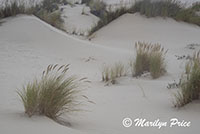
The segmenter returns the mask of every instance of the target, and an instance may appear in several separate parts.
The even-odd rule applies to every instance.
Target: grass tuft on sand
[[[136,55],[136,59],[131,61],[131,66],[132,76],[138,76],[142,75],[145,72],[150,72],[151,75],[153,79],[155,79],[163,75],[166,71],[165,60],[165,56],[167,52],[168,51],[165,51],[163,47],[162,48],[160,44],[151,44],[143,42],[137,42],[135,43]]]
[[[180,89],[175,95],[175,101],[174,106],[177,107],[181,107],[193,101],[193,100],[197,100],[199,99],[200,91],[200,50],[199,52],[194,54],[193,59],[186,64],[185,73],[186,74],[182,75]]]
[[[81,96],[79,96],[80,89],[79,91],[78,89],[83,81],[84,82],[86,80],[86,78],[78,79],[74,76],[67,76],[66,78],[66,74],[69,69],[69,65],[64,65],[60,66],[59,67],[57,63],[56,65],[49,65],[45,71],[44,70],[41,79],[36,79],[36,80],[25,85],[21,91],[19,89],[17,92],[21,99],[23,103],[25,109],[25,113],[30,117],[35,114],[45,115],[46,116],[50,118],[55,119],[64,113],[69,112],[77,111],[78,109],[78,105],[82,103],[78,101]]]
[[[120,77],[125,76],[127,71],[126,70],[125,66],[120,62],[115,63],[113,66],[105,66],[103,67],[102,76],[102,81],[104,82],[113,83],[111,84],[116,84],[116,79]]]

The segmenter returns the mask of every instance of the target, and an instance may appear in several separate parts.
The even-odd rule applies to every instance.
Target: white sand
[[[64,22],[64,28],[68,33],[73,34],[80,36],[87,36],[88,34],[88,33],[93,26],[96,25],[99,19],[99,18],[90,13],[90,9],[88,6],[84,5],[75,4],[74,6],[66,5],[68,6],[62,6],[63,10],[62,14]],[[103,0],[108,6],[110,9],[110,5],[112,10],[123,6],[130,7],[133,3],[134,5],[135,0]],[[185,6],[189,6],[193,4],[192,3],[200,1],[200,0],[179,0],[181,3],[187,5]],[[77,2],[81,2],[78,0],[74,0],[76,1],[70,0],[69,1],[73,3]]]
[[[200,107],[199,101],[194,102],[179,110],[172,107],[172,93],[175,89],[168,90],[166,86],[174,80],[178,81],[184,69],[185,60],[177,60],[176,55],[192,54],[195,50],[189,50],[185,48],[188,44],[200,42],[200,28],[194,25],[178,22],[171,19],[152,18],[148,19],[137,14],[133,15],[127,13],[96,33],[96,37],[92,39],[92,43],[73,38],[32,16],[19,16],[15,18],[8,18],[0,27],[0,86],[0,134],[24,134],[28,133],[32,134],[41,133],[56,134],[54,133],[87,134],[127,134],[140,133],[159,134],[198,133],[200,129],[199,127],[200,119],[199,115]],[[88,77],[92,82],[89,89],[84,93],[97,105],[89,104],[84,107],[91,112],[78,113],[65,118],[73,124],[71,128],[60,125],[45,117],[40,117],[36,116],[29,118],[24,114],[23,107],[16,93],[17,88],[20,89],[22,85],[40,75],[43,70],[48,65],[54,63],[71,64],[71,73],[76,74],[81,77]],[[168,73],[164,76],[156,80],[145,78],[136,79],[129,76],[119,79],[119,84],[110,86],[104,86],[105,84],[101,82],[101,68],[103,64],[111,64],[117,61],[121,61],[127,64],[130,58],[134,56],[134,48],[133,46],[135,41],[145,41],[155,43],[161,43],[165,48],[169,49],[167,56],[167,67]],[[140,128],[136,127],[124,128],[121,123],[124,117],[129,117],[133,119],[138,117],[152,120],[159,119],[166,121],[173,117],[179,118],[181,120],[187,120],[192,122],[191,128],[179,128],[181,127],[171,128],[167,127],[159,130],[156,128]],[[66,26],[71,28],[82,29],[78,31],[86,31],[98,19],[94,17],[88,17],[80,16],[83,6],[78,6],[72,9],[68,7],[64,10],[69,17]],[[144,98],[141,88],[142,87],[146,96]],[[87,59],[95,59],[87,62]],[[197,46],[196,51],[200,49]]]
[[[0,88],[1,92],[0,97],[0,133],[5,134],[24,134],[28,133],[32,134],[41,133],[56,134],[54,133],[87,134],[131,134],[135,133],[164,134],[179,134],[198,133],[200,129],[199,127],[200,119],[199,113],[200,109],[200,102],[196,101],[179,110],[173,108],[172,101],[172,93],[176,89],[168,90],[166,87],[168,83],[178,80],[184,68],[185,60],[177,60],[174,55],[192,54],[194,50],[189,50],[185,48],[187,44],[200,42],[200,28],[194,25],[177,22],[171,19],[154,18],[148,19],[137,14],[136,15],[126,14],[116,20],[97,32],[96,36],[91,43],[73,38],[32,16],[21,16],[5,19],[6,22],[0,26],[0,57],[1,61],[0,68]],[[87,77],[92,82],[85,94],[97,104],[87,104],[84,108],[91,112],[86,112],[78,113],[65,118],[73,124],[71,128],[59,125],[47,118],[35,116],[29,119],[24,113],[23,107],[16,93],[16,88],[20,89],[22,85],[35,77],[40,75],[42,71],[47,65],[53,63],[66,64],[71,63],[71,72],[81,77]],[[104,86],[105,84],[101,82],[101,68],[104,63],[110,64],[117,61],[128,63],[129,59],[134,56],[134,49],[133,45],[135,41],[144,41],[161,43],[165,48],[169,49],[167,56],[167,67],[168,73],[164,76],[156,80],[152,80],[149,78],[144,78],[136,79],[129,76],[119,79],[119,84],[110,86]],[[187,128],[176,127],[172,128],[166,127],[161,129],[153,128],[142,128],[136,127],[124,128],[121,123],[124,117],[129,117],[133,119],[138,117],[152,120],[159,119],[163,121],[167,121],[173,117],[183,120],[192,121],[191,127]],[[85,61],[90,57],[96,60]],[[141,88],[142,86],[146,97],[144,97]]]
[[[59,7],[63,9],[62,16],[62,17],[64,21],[64,28],[68,33],[73,34],[85,36],[87,36],[90,29],[96,25],[99,20],[99,18],[94,15],[90,13],[90,9],[89,7],[85,5],[80,5],[76,4],[74,6],[66,5],[68,6],[63,6]]]

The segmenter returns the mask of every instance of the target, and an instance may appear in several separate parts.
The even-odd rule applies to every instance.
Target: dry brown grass
[[[175,107],[181,107],[195,100],[199,99],[200,91],[200,50],[199,52],[194,54],[193,59],[186,64],[185,73],[186,74],[182,75],[181,82],[180,90],[175,94],[175,98],[176,100],[174,104]]]
[[[29,116],[31,116],[35,114],[39,114],[44,115],[53,119],[55,119],[61,115],[62,114],[67,112],[71,112],[79,110],[78,107],[81,103],[79,99],[82,97],[79,93],[82,90],[79,90],[82,82],[86,82],[86,78],[79,79],[74,76],[67,76],[66,74],[69,69],[69,65],[64,65],[60,66],[59,67],[57,63],[56,65],[49,65],[45,71],[44,70],[41,79],[39,79],[29,83],[28,85],[24,86],[22,91],[18,91],[18,95],[19,95],[24,105],[25,111],[25,113]]]
[[[112,66],[105,66],[103,67],[102,76],[102,81],[104,82],[108,82],[114,84],[116,83],[116,78],[118,78],[126,75],[126,71],[127,72],[125,67],[121,62],[117,62],[119,63],[116,63]]]
[[[153,44],[142,42],[137,42],[135,43],[136,55],[136,60],[131,62],[132,74],[134,76],[139,76],[143,74],[145,72],[150,72],[152,77],[154,79],[159,77],[165,73],[166,72],[164,60],[165,60],[165,54],[168,52],[164,50],[164,48],[159,44]]]

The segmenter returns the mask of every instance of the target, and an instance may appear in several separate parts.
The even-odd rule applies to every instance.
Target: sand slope
[[[0,133],[4,134],[17,133],[22,134],[29,133],[33,134],[38,133],[46,133],[53,134],[57,133],[84,134],[121,134],[143,133],[158,134],[179,133],[186,134],[200,131],[199,125],[200,121],[199,113],[200,109],[200,103],[196,101],[179,110],[172,107],[172,93],[175,89],[168,90],[166,87],[168,83],[178,80],[184,67],[185,60],[178,60],[174,55],[192,54],[194,50],[190,50],[186,48],[187,44],[194,43],[199,43],[200,28],[194,25],[176,22],[170,19],[165,20],[160,18],[152,19],[148,19],[137,14],[135,15],[126,14],[110,24],[98,32],[92,42],[83,41],[69,36],[32,16],[18,16],[14,18],[5,19],[6,22],[0,26],[0,76]],[[26,117],[23,112],[23,107],[15,91],[28,81],[41,74],[42,70],[48,65],[53,63],[66,64],[71,63],[71,73],[75,74],[81,77],[87,77],[91,82],[90,87],[84,93],[97,104],[87,104],[85,107],[89,112],[78,113],[69,117],[64,117],[73,124],[71,128],[62,126],[44,117],[40,117],[36,116],[32,118]],[[167,56],[168,69],[168,73],[164,76],[156,80],[152,80],[148,78],[143,77],[139,79],[133,78],[129,76],[119,79],[118,85],[106,86],[101,81],[101,68],[103,64],[111,64],[116,61],[121,61],[127,64],[130,58],[134,56],[134,50],[133,46],[134,42],[139,41],[159,42],[170,50]],[[163,121],[167,121],[173,117],[179,118],[181,120],[188,120],[192,122],[191,128],[184,128],[176,127],[172,128],[166,127],[161,129],[153,128],[142,128],[136,127],[124,128],[121,123],[124,117],[129,117],[133,119],[138,117],[152,120],[159,119]],[[144,97],[141,87],[145,93]]]

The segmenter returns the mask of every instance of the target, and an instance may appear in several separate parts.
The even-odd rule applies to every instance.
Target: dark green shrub
[[[197,2],[193,4],[191,8],[192,10],[196,11],[200,11],[200,2]]]
[[[58,5],[60,1],[61,0],[43,0],[42,3],[42,7],[40,7],[44,10],[49,11],[47,12],[52,12],[58,10],[59,9]]]
[[[89,3],[93,0],[82,0],[81,4],[87,4],[85,5],[89,6]]]
[[[99,0],[92,0],[89,2],[89,6],[91,10],[90,12],[96,16],[100,18],[103,18],[106,14],[107,10],[106,12],[106,5],[103,1]]]

